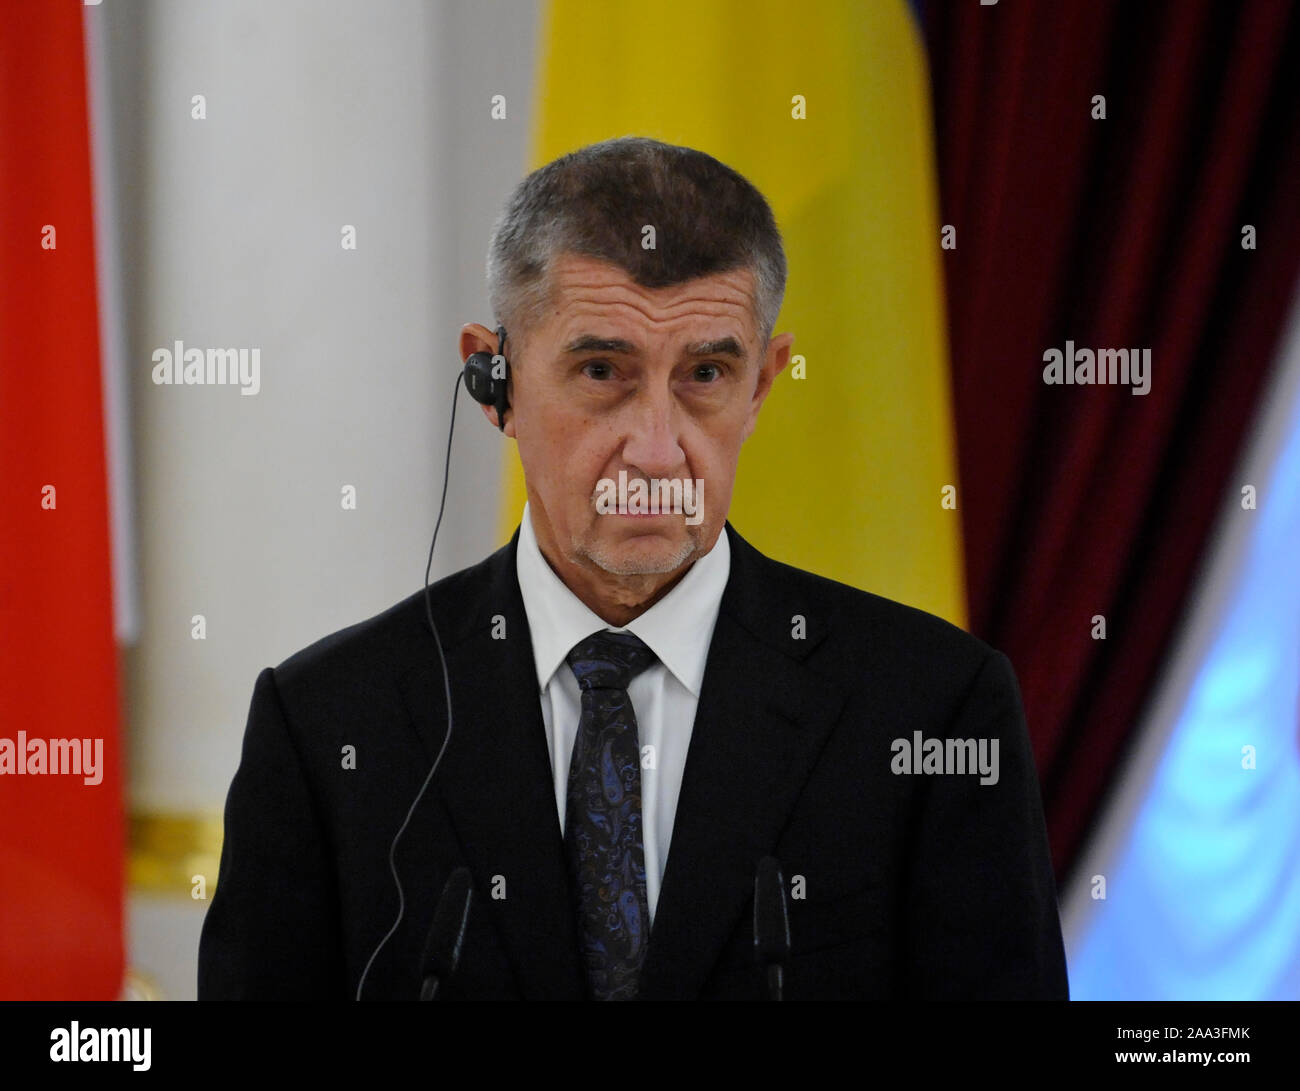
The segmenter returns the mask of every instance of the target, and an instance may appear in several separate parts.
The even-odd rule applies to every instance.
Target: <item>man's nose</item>
[[[649,476],[667,476],[680,467],[684,460],[684,453],[679,442],[679,417],[671,395],[667,390],[656,393],[647,393],[628,408],[632,418],[628,424],[623,454],[625,460]]]

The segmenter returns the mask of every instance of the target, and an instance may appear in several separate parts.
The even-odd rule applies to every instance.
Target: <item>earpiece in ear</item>
[[[470,395],[477,403],[496,407],[500,431],[504,432],[504,414],[509,405],[507,386],[510,376],[509,365],[504,356],[505,329],[501,325],[497,329],[499,346],[497,354],[478,352],[472,353],[464,363],[464,383]],[[493,363],[499,356],[500,362]]]

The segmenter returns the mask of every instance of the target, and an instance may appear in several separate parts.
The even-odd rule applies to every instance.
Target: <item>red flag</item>
[[[0,999],[114,999],[120,994],[123,973],[123,825],[116,646],[113,632],[109,515],[95,272],[91,159],[81,4],[75,0],[35,3],[5,0],[0,44],[0,449],[4,507],[0,522],[0,943]]]

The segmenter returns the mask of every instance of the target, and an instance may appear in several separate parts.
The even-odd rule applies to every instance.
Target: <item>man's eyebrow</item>
[[[564,347],[563,352],[568,353],[593,352],[605,352],[635,355],[637,350],[633,344],[625,340],[601,338],[591,334],[586,334],[577,338]]]
[[[703,356],[726,355],[742,360],[745,358],[745,351],[735,338],[730,336],[718,340],[695,343],[687,346],[686,354],[692,356]]]
[[[639,350],[631,342],[621,339],[601,338],[588,333],[575,339],[564,347],[563,352],[567,354],[587,352],[602,352],[637,355]],[[726,355],[742,360],[746,357],[744,349],[734,337],[729,336],[718,340],[691,343],[686,347],[685,354],[692,357],[703,356]]]

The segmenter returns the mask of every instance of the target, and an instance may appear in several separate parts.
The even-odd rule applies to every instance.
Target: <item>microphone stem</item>
[[[770,963],[767,969],[768,992],[770,1000],[777,1001],[783,1000],[783,967],[781,963]]]

